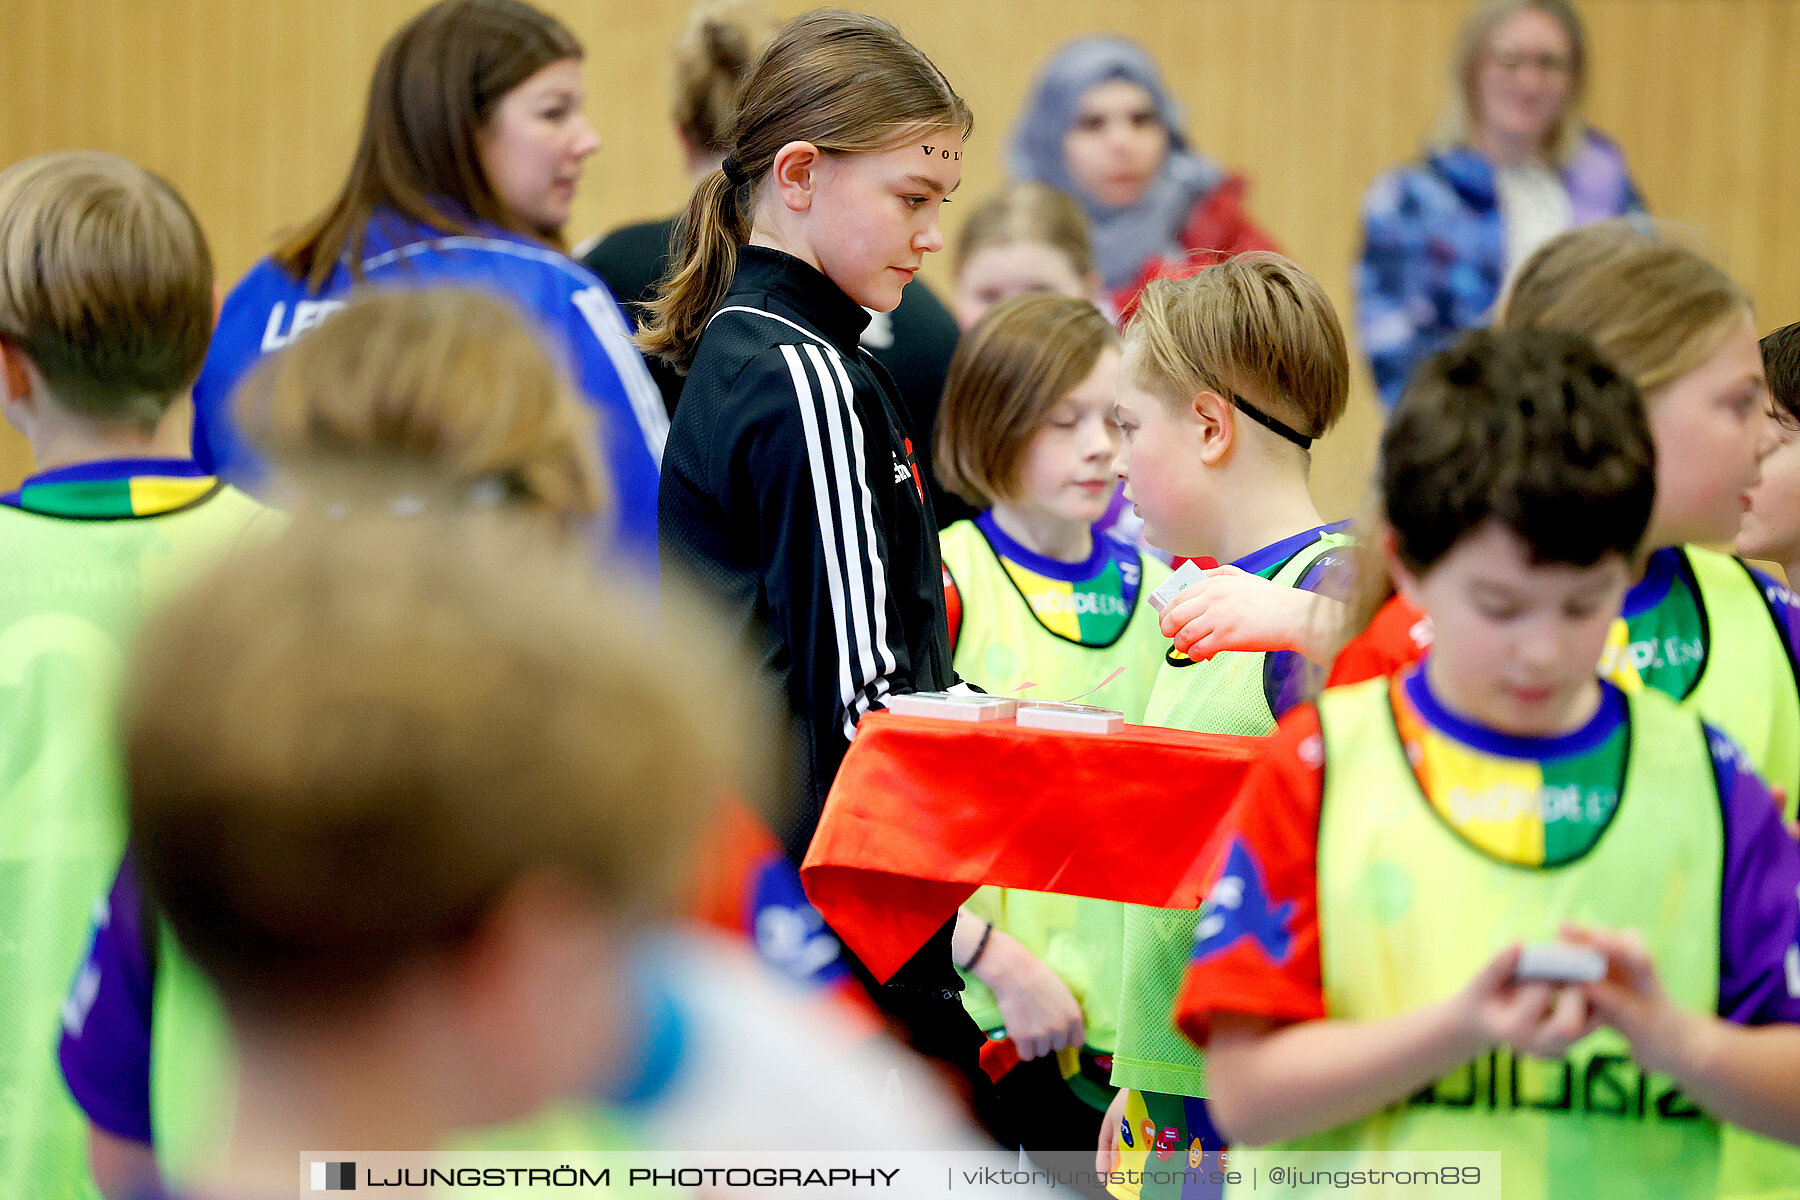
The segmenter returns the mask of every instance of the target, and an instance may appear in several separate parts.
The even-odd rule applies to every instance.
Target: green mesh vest
[[[1205,1097],[1204,1055],[1172,1024],[1171,1011],[1194,947],[1198,911],[1158,909],[1127,904],[1124,927],[1124,955],[1118,1037],[1112,1081],[1115,1085],[1181,1096]],[[1264,653],[1226,652],[1205,661],[1178,666],[1166,661],[1158,674],[1145,722],[1204,732],[1262,736],[1274,732],[1276,722],[1264,691]],[[1336,531],[1322,536],[1279,566],[1269,578],[1289,587],[1298,585],[1321,556],[1350,542],[1347,535]]]
[[[111,712],[125,655],[146,610],[241,540],[273,536],[285,519],[230,487],[216,487],[195,503],[153,515],[70,518],[0,506],[0,781],[0,929],[8,932],[0,941],[0,1196],[52,1200],[95,1195],[87,1162],[85,1120],[65,1091],[56,1061],[59,1011],[81,959],[93,904],[104,894],[121,855],[124,834],[121,783]]]
[[[1710,753],[1699,721],[1656,692],[1629,697],[1630,747],[1620,799],[1605,833],[1582,856],[1556,866],[1533,869],[1495,859],[1462,838],[1429,803],[1416,781],[1392,715],[1386,679],[1325,692],[1318,703],[1326,760],[1319,835],[1317,888],[1325,1007],[1330,1019],[1376,1020],[1435,1003],[1458,990],[1505,944],[1554,941],[1564,921],[1637,929],[1644,936],[1670,994],[1684,1008],[1711,1012],[1717,1005],[1723,824]],[[1506,1200],[1715,1196],[1720,1130],[1669,1079],[1638,1067],[1621,1035],[1604,1028],[1577,1044],[1560,1063],[1521,1057],[1501,1048],[1448,1074],[1404,1103],[1282,1148],[1296,1150],[1499,1150]]]
[[[166,925],[158,925],[158,952],[153,989],[150,1069],[151,1123],[159,1167],[166,1179],[177,1186],[192,1182],[195,1167],[223,1150],[230,1136],[235,1105],[236,1065],[228,1025],[214,989],[181,951]]]
[[[1120,710],[1128,723],[1144,723],[1146,707],[1168,643],[1160,633],[1158,616],[1145,600],[1170,574],[1163,564],[1139,555],[1141,578],[1135,605],[1123,632],[1107,646],[1086,646],[1047,630],[1037,618],[974,521],[955,522],[940,533],[941,555],[961,597],[962,617],[953,661],[958,675],[990,691],[1007,691],[1026,679],[1036,683],[1032,697],[1063,700],[1084,693],[1081,702]],[[1097,685],[1120,667],[1124,671],[1095,691]]]
[[[1695,578],[1708,629],[1708,655],[1701,674],[1683,704],[1736,741],[1766,781],[1787,793],[1786,818],[1792,822],[1800,812],[1800,691],[1796,685],[1795,666],[1759,588],[1741,562],[1725,554],[1690,545],[1681,549]],[[1733,1127],[1725,1128],[1720,1195],[1735,1200],[1800,1200],[1800,1148],[1765,1139]]]
[[[1796,684],[1796,668],[1758,585],[1739,559],[1691,545],[1682,550],[1696,581],[1708,628],[1707,658],[1702,673],[1683,705],[1738,743],[1764,780],[1786,792],[1786,817],[1794,820],[1800,804],[1800,690]]]
[[[1170,653],[1159,670],[1146,712],[1145,723],[1195,731],[1259,736],[1274,732],[1276,719],[1264,693],[1263,678],[1266,655],[1258,652],[1226,652],[1204,662],[1193,662]],[[1332,550],[1349,544],[1351,539],[1343,532],[1326,533],[1291,557],[1269,576],[1272,582],[1290,587],[1297,586],[1320,557]]]
[[[1700,674],[1681,703],[1734,740],[1768,783],[1784,790],[1787,800],[1785,815],[1791,822],[1800,811],[1800,689],[1796,685],[1796,667],[1758,584],[1739,559],[1701,547],[1684,545],[1680,551],[1694,577],[1706,628],[1706,655]],[[1729,1126],[1725,1128],[1720,1195],[1731,1200],[1800,1200],[1800,1150]],[[1613,674],[1629,690],[1635,673],[1622,669]]]

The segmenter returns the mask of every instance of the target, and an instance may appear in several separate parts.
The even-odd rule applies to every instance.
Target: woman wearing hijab
[[[1567,0],[1491,0],[1470,17],[1459,39],[1448,104],[1424,158],[1378,177],[1363,200],[1363,253],[1354,274],[1358,331],[1384,405],[1395,404],[1414,366],[1470,328],[1488,323],[1506,278],[1543,242],[1570,227],[1642,211],[1643,205],[1619,147],[1583,122],[1580,107],[1587,76],[1586,38],[1578,16]]]
[[[1182,274],[1249,250],[1276,250],[1275,242],[1248,216],[1243,201],[1247,180],[1188,147],[1179,109],[1147,52],[1133,41],[1099,34],[1068,42],[1044,65],[1010,148],[1009,169],[1015,179],[1044,182],[1079,199],[1091,223],[1096,261],[1103,283],[1120,313],[1129,313],[1140,290],[1153,277]]]

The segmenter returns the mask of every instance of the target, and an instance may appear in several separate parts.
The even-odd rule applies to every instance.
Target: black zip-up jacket
[[[896,389],[885,369],[857,343],[869,316],[824,275],[791,255],[759,247],[743,247],[729,292],[704,331],[676,410],[664,454],[659,496],[659,537],[665,570],[685,572],[724,601],[739,623],[731,633],[746,640],[783,689],[795,720],[800,779],[785,843],[796,864],[803,856],[858,719],[896,692],[943,689],[954,683],[933,514]]]

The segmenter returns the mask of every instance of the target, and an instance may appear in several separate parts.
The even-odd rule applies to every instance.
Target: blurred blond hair
[[[708,621],[667,581],[660,621],[650,596],[595,577],[579,551],[556,543],[519,515],[461,512],[415,518],[302,516],[281,541],[240,554],[148,621],[134,658],[122,712],[135,855],[146,886],[191,956],[219,985],[229,1005],[313,1012],[369,994],[412,956],[460,945],[514,883],[545,873],[568,881],[626,920],[661,916],[677,906],[694,841],[727,791],[757,796],[766,777],[748,677],[736,656],[713,648],[699,655],[660,629],[690,630]]]
[[[1587,44],[1584,26],[1572,5],[1565,0],[1489,0],[1473,11],[1459,33],[1452,65],[1450,88],[1430,138],[1431,148],[1442,151],[1470,143],[1478,131],[1478,93],[1481,62],[1498,27],[1517,13],[1534,10],[1545,13],[1561,26],[1570,44],[1570,94],[1560,121],[1550,130],[1544,150],[1552,163],[1566,164],[1582,149],[1586,128],[1581,109],[1587,82]]]
[[[983,249],[1029,243],[1045,244],[1065,255],[1076,278],[1088,282],[1095,274],[1094,256],[1087,218],[1076,201],[1065,193],[1040,182],[1013,183],[981,199],[962,226],[952,256],[952,273],[959,276],[971,259]]]
[[[1753,308],[1748,294],[1704,254],[1679,240],[1672,229],[1635,219],[1616,219],[1565,232],[1545,243],[1522,265],[1503,301],[1498,325],[1510,330],[1553,329],[1585,336],[1632,382],[1653,406],[1659,389],[1702,365]]]
[[[739,86],[780,28],[771,14],[750,0],[706,0],[690,9],[687,23],[674,47],[675,93],[672,117],[698,152],[720,155],[730,152],[729,134]]]
[[[358,295],[295,343],[261,362],[236,398],[240,427],[259,448],[318,499],[339,498],[345,487],[369,481],[458,506],[470,503],[514,503],[547,511],[573,526],[602,510],[606,498],[591,417],[527,320],[499,298],[463,288],[376,288]],[[371,467],[386,468],[391,482],[383,484]]]

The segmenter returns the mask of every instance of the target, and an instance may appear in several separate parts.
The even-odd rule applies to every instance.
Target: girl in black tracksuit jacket
[[[781,251],[743,247],[729,291],[706,327],[683,391],[665,454],[659,500],[659,529],[663,556],[719,595],[742,624],[733,632],[758,646],[760,661],[781,680],[796,721],[799,791],[786,840],[793,861],[801,860],[857,721],[895,691],[942,690],[954,683],[934,522],[895,389],[884,368],[858,345],[868,314],[818,270]]]
[[[638,344],[687,375],[664,452],[658,515],[663,564],[671,576],[685,574],[725,601],[738,624],[728,632],[747,640],[783,688],[795,727],[796,785],[784,839],[793,862],[800,863],[858,721],[896,692],[943,689],[954,683],[933,515],[896,390],[885,370],[857,344],[870,310],[892,311],[925,253],[942,247],[937,209],[959,180],[969,111],[934,66],[884,21],[825,9],[798,17],[779,34],[741,89],[729,156],[697,186],[686,214],[676,268],[648,309]],[[850,959],[880,1006],[904,1025],[916,1048],[957,1065],[986,1113],[992,1093],[975,1062],[983,1038],[961,1007],[948,925],[883,987]]]

